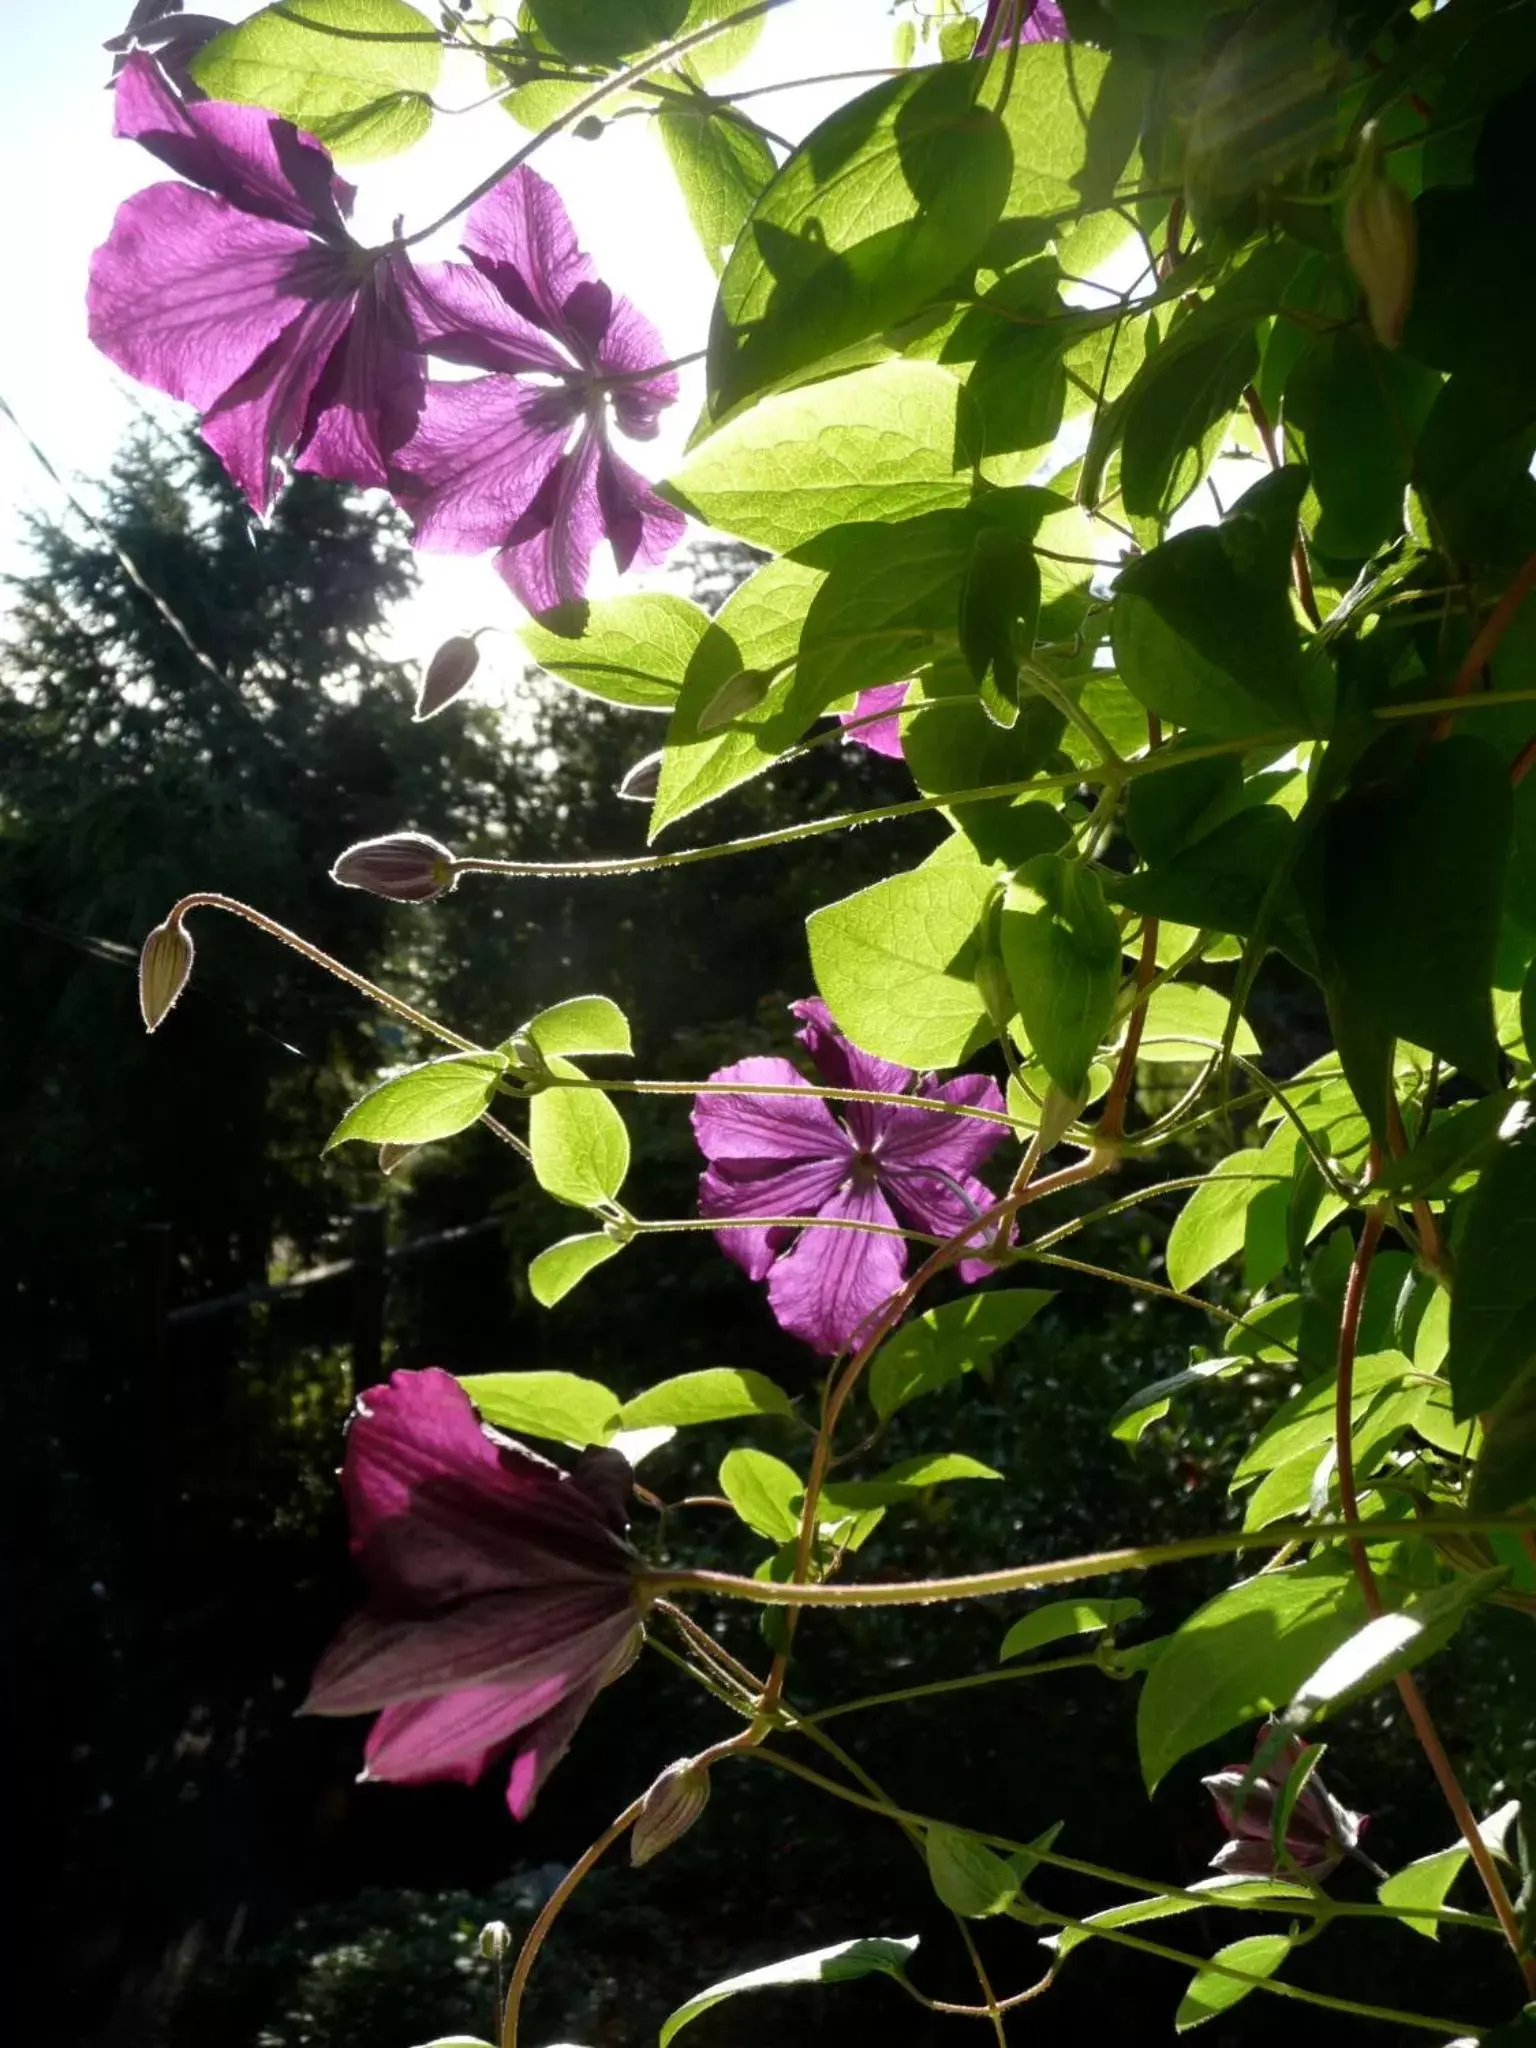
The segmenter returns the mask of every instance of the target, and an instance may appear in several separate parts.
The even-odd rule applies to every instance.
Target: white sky
[[[85,333],[84,289],[90,253],[107,236],[116,207],[131,191],[171,175],[136,145],[111,138],[110,58],[99,46],[125,22],[132,0],[0,0],[0,190],[6,194],[7,315],[0,323],[0,391],[60,473],[83,489],[108,468],[117,444],[141,406],[180,418],[185,410],[134,385],[93,349]],[[669,357],[703,346],[715,286],[650,123],[622,119],[593,144],[559,137],[535,157],[535,167],[559,187],[584,245],[606,281],[634,300],[660,328]],[[383,239],[398,212],[412,228],[434,218],[512,153],[524,135],[499,107],[489,105],[454,119],[439,118],[425,142],[403,157],[348,169],[360,189],[356,221],[362,240]],[[893,0],[797,0],[768,17],[754,53],[716,89],[740,88],[892,61]],[[421,555],[422,591],[397,621],[398,652],[423,657],[449,633],[517,623],[520,613],[488,561]],[[15,566],[24,510],[65,511],[61,496],[8,422],[0,417],[0,567]],[[836,86],[770,95],[752,110],[771,129],[796,139],[857,87]],[[654,445],[626,444],[626,455],[657,477],[677,458],[696,412],[701,389],[695,370]],[[451,58],[437,96],[444,105],[466,105],[487,90],[478,64]],[[495,677],[497,644],[517,666],[516,643],[486,641],[484,675]],[[255,10],[237,0],[202,0],[208,10],[242,16]],[[452,230],[425,254],[451,253]]]

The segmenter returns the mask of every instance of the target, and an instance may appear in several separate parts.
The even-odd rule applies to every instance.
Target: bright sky
[[[133,144],[112,139],[108,57],[99,46],[125,22],[132,0],[71,0],[60,8],[0,0],[0,187],[7,195],[8,316],[0,326],[0,392],[59,471],[89,497],[88,479],[104,472],[137,409],[147,405],[175,418],[184,410],[134,385],[93,349],[85,333],[84,289],[90,253],[109,231],[115,208],[130,192],[171,174]],[[704,343],[714,285],[650,123],[636,119],[616,122],[596,143],[557,137],[534,161],[563,194],[581,239],[605,280],[634,300],[660,328],[669,356],[687,353]],[[411,227],[430,221],[513,152],[524,133],[494,104],[453,119],[439,118],[425,142],[406,156],[350,171],[360,189],[356,221],[362,240],[382,240],[399,212]],[[892,61],[892,0],[796,0],[769,17],[753,54],[715,89],[739,89]],[[398,621],[398,652],[423,657],[446,635],[486,625],[514,625],[521,614],[487,561],[423,555],[423,590]],[[0,417],[0,568],[14,565],[23,510],[64,511],[61,496],[8,422]],[[855,89],[846,85],[774,94],[753,105],[764,124],[794,140]],[[678,456],[696,411],[701,388],[694,372],[657,443],[625,453],[657,477]],[[439,102],[463,106],[484,96],[485,78],[473,59],[446,65]],[[208,9],[243,17],[249,6],[206,0]],[[452,231],[425,254],[451,253]],[[487,671],[499,667],[486,643]]]

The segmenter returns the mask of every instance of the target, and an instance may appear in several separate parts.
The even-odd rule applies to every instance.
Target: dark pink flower
[[[554,188],[524,166],[511,173],[470,211],[461,245],[471,263],[422,267],[414,309],[421,345],[434,355],[487,372],[471,381],[432,384],[414,437],[400,452],[393,484],[422,548],[463,554],[497,549],[497,568],[522,603],[535,612],[578,598],[585,592],[594,548],[607,538],[620,570],[661,561],[687,523],[610,446],[610,424],[634,438],[653,438],[660,412],[677,398],[677,378],[670,370],[639,376],[663,357],[661,339],[650,322],[598,280]]]
[[[1211,1858],[1212,1866],[1230,1876],[1265,1877],[1297,1873],[1319,1880],[1331,1873],[1346,1854],[1355,1850],[1368,1819],[1347,1809],[1329,1793],[1314,1770],[1303,1786],[1290,1813],[1285,1832],[1286,1865],[1276,1857],[1273,1835],[1278,1801],[1286,1783],[1312,1747],[1293,1737],[1274,1758],[1257,1770],[1237,1764],[1227,1767],[1201,1780],[1213,1798],[1222,1821],[1232,1838]],[[1268,1728],[1260,1736],[1260,1750],[1269,1734]]]
[[[88,307],[91,338],[121,369],[203,412],[202,432],[257,511],[265,514],[277,492],[283,465],[364,485],[384,485],[391,455],[412,429],[425,385],[423,364],[412,351],[408,268],[400,252],[363,250],[343,227],[353,197],[320,144],[262,109],[215,102],[185,104],[177,98],[150,56],[130,55],[117,81],[115,133],[138,141],[191,183],[154,185],[125,200],[91,266]]]
[[[709,1164],[699,1183],[702,1214],[726,1221],[716,1240],[753,1280],[767,1280],[770,1306],[781,1327],[826,1354],[836,1354],[900,1286],[908,1262],[902,1237],[848,1228],[800,1230],[729,1224],[730,1217],[820,1216],[894,1228],[899,1224],[948,1238],[996,1199],[975,1172],[1007,1133],[1004,1125],[901,1106],[852,1102],[839,1105],[806,1094],[778,1096],[699,1095],[693,1109],[694,1134]],[[798,1034],[826,1086],[917,1097],[1000,1111],[1004,1104],[995,1082],[983,1075],[963,1075],[943,1084],[859,1051],[836,1031],[824,1003],[817,998],[792,1005],[803,1026]],[[753,1056],[711,1074],[713,1083],[771,1084],[804,1091],[805,1079],[783,1058]],[[976,1281],[994,1269],[984,1258],[960,1263],[961,1278]]]
[[[849,741],[889,758],[904,759],[901,718],[895,715],[904,703],[910,685],[905,681],[866,689],[857,696],[853,711],[839,714],[842,724],[851,727],[847,736]],[[893,714],[862,725],[853,721],[868,719],[878,712]]]
[[[987,55],[1006,42],[1010,19],[1019,22],[1013,39],[1021,43],[1070,40],[1070,31],[1060,6],[1053,0],[988,0],[987,8],[978,32],[975,48],[975,55]],[[1022,4],[1022,19],[1018,12]]]
[[[323,1657],[302,1711],[322,1715],[379,1714],[367,1740],[365,1778],[392,1782],[475,1781],[498,1753],[513,1748],[507,1803],[521,1820],[599,1690],[624,1669],[639,1645],[643,1593],[638,1560],[624,1537],[631,1468],[615,1451],[584,1452],[570,1473],[483,1428],[467,1395],[454,1377],[436,1369],[401,1373],[361,1396],[349,1431],[342,1477],[354,1554],[369,1588],[368,1600]]]

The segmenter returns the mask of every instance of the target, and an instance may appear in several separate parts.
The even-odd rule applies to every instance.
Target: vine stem
[[[1536,1956],[1526,1950],[1518,1918],[1492,1854],[1483,1837],[1414,1675],[1401,1671],[1394,1680],[1406,1714],[1466,1845],[1500,1926],[1532,1995],[1536,1997]],[[1349,1523],[1359,1522],[1358,1496],[1353,1461],[1353,1378],[1362,1310],[1370,1272],[1385,1222],[1384,1212],[1375,1209],[1366,1216],[1351,1265],[1342,1310],[1338,1343],[1335,1418],[1336,1457],[1341,1511]],[[1373,1620],[1383,1615],[1383,1602],[1360,1534],[1347,1537],[1347,1548],[1366,1610]],[[1372,1174],[1379,1160],[1373,1148]]]
[[[1450,696],[1459,700],[1469,692],[1479,673],[1494,655],[1528,595],[1536,584],[1536,550],[1525,560],[1479,630],[1461,663],[1452,682]],[[1432,730],[1432,737],[1437,740],[1449,735],[1458,712],[1454,709],[1447,709],[1439,715]]]
[[[753,0],[753,4],[706,24],[660,48],[624,70],[616,72],[547,123],[495,171],[424,228],[404,237],[399,246],[407,248],[417,245],[457,219],[554,136],[574,124],[618,92],[645,79],[649,73],[724,32],[787,4],[787,0]]]
[[[1299,523],[1292,549],[1293,578],[1298,599],[1309,622],[1315,630],[1321,625],[1321,617],[1314,591],[1304,535]],[[1283,467],[1283,458],[1270,420],[1256,387],[1250,382],[1243,394],[1244,402],[1262,442],[1272,470],[1277,471]]]
[[[470,1055],[486,1049],[458,1035],[402,999],[396,997],[274,919],[238,899],[215,892],[197,892],[180,898],[163,922],[178,928],[191,911],[202,908],[220,909],[247,922],[369,998],[373,1002],[424,1033]]]
[[[1275,1524],[1261,1530],[1216,1533],[1159,1544],[1139,1545],[951,1577],[891,1582],[814,1583],[760,1580],[707,1569],[666,1570],[642,1575],[649,1594],[688,1591],[771,1606],[828,1608],[919,1605],[982,1598],[1076,1582],[1201,1558],[1265,1551],[1355,1537],[1374,1545],[1408,1538],[1520,1532],[1536,1527],[1530,1516],[1503,1515]]]

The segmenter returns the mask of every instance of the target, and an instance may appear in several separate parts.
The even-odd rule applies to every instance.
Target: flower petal
[[[892,1169],[881,1160],[881,1184],[894,1206],[910,1226],[947,1239],[960,1234],[975,1214],[986,1211],[998,1198],[975,1177],[951,1176],[964,1191],[965,1200],[929,1166],[920,1161]],[[993,1262],[982,1257],[961,1260],[956,1269],[962,1280],[973,1284],[997,1270]],[[993,1236],[996,1225],[986,1225],[974,1232],[975,1241],[981,1245]]]
[[[579,248],[572,223],[555,188],[524,165],[510,172],[469,212],[461,246],[514,310],[566,343],[589,366],[594,366],[609,316],[611,297],[598,281],[592,263]]]
[[[408,286],[408,306],[418,345],[431,355],[491,372],[511,374],[530,370],[559,376],[573,369],[573,360],[534,323],[508,305],[489,278],[470,265],[443,263],[415,267]]]
[[[359,291],[352,319],[333,349],[316,386],[302,434],[296,469],[368,487],[388,486],[394,453],[411,437],[425,400],[426,383],[422,358],[401,343],[409,337],[398,280],[390,264],[378,265]]]
[[[817,1229],[804,1230],[793,1248],[774,1265],[768,1281],[769,1304],[780,1326],[827,1356],[841,1351],[900,1286],[906,1269],[906,1247],[901,1238],[849,1229]],[[895,1220],[878,1188],[866,1181],[838,1191],[822,1206],[822,1215],[891,1226]]]
[[[938,1167],[962,1181],[986,1161],[1009,1134],[1006,1125],[922,1110],[893,1107],[884,1112],[880,1149],[881,1166],[924,1164]],[[914,1093],[923,1098],[1002,1113],[1006,1105],[996,1083],[987,1075],[965,1074],[941,1084],[925,1080]]]
[[[786,1059],[754,1055],[718,1070],[708,1077],[713,1085],[779,1086],[791,1092],[776,1096],[712,1094],[696,1096],[692,1113],[694,1136],[705,1157],[715,1165],[729,1165],[738,1175],[745,1171],[767,1172],[787,1162],[837,1161],[842,1174],[853,1149],[846,1132],[838,1125],[826,1101],[807,1092],[808,1083]]]
[[[847,1175],[846,1155],[794,1164],[785,1171],[763,1173],[711,1166],[700,1180],[700,1213],[706,1217],[783,1215],[804,1216],[819,1214]],[[777,1256],[796,1234],[792,1228],[729,1227],[716,1233],[716,1243],[754,1280],[764,1280]]]
[[[315,392],[328,363],[342,345],[352,320],[353,302],[349,299],[312,300],[247,372],[206,412],[201,432],[259,515],[266,515],[281,485],[280,463],[302,443]]]
[[[334,178],[330,156],[318,142],[261,108],[209,101],[187,106],[171,92],[157,64],[144,53],[131,55],[119,73],[115,93],[115,134],[136,141],[178,173],[251,214],[341,239],[345,234],[337,204],[338,193],[349,200],[351,190]]]
[[[472,1784],[497,1752],[529,1723],[560,1703],[569,1693],[569,1682],[561,1676],[522,1686],[488,1685],[465,1688],[438,1698],[404,1703],[385,1709],[374,1723],[365,1746],[365,1777],[382,1782],[409,1784],[446,1780]]]
[[[911,684],[900,682],[863,690],[858,696],[852,711],[839,714],[841,724],[852,727],[847,736],[849,741],[888,758],[904,759],[901,718],[891,715],[869,724],[854,724],[879,712],[895,713],[905,702]]]
[[[521,385],[508,376],[488,376],[465,382],[428,385],[414,435],[399,450],[392,470],[395,496],[414,521],[413,541],[419,548],[452,553],[476,553],[502,547],[560,460],[571,421],[552,409],[550,390]]]
[[[909,1089],[914,1078],[911,1070],[862,1052],[837,1031],[825,1003],[816,997],[791,1004],[792,1013],[803,1023],[796,1036],[805,1045],[826,1086],[879,1093],[903,1093]],[[889,1116],[900,1113],[889,1106],[849,1103],[839,1110],[857,1148],[871,1150],[879,1144]]]
[[[604,521],[597,488],[599,446],[591,430],[584,430],[571,448],[561,455],[545,476],[539,490],[514,525],[507,546],[496,556],[496,569],[525,608],[536,614],[579,599],[585,594],[594,549],[604,536]]]
[[[573,1692],[535,1722],[529,1725],[513,1759],[506,1790],[506,1802],[514,1820],[526,1819],[544,1782],[566,1752],[575,1732],[602,1686],[601,1680]]]
[[[657,431],[657,415],[677,399],[680,384],[675,371],[661,370],[653,376],[638,378],[634,373],[662,363],[666,353],[665,344],[654,324],[625,298],[615,295],[599,352],[599,367],[606,373],[626,379],[612,387],[611,398],[618,423],[624,432],[636,439],[651,439]]]
[[[306,309],[312,298],[309,259],[314,248],[308,237],[290,227],[251,218],[226,202],[183,186],[162,183],[132,196],[119,208],[108,240],[93,256],[88,295],[89,333],[109,359],[140,381],[205,410],[236,382]]]
[[[604,531],[612,547],[616,565],[621,572],[636,566],[653,566],[664,560],[686,531],[686,516],[659,497],[644,478],[602,443],[597,466],[597,494]]]

